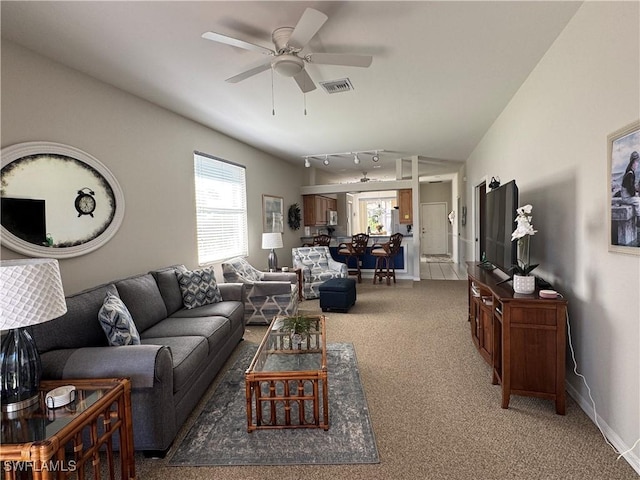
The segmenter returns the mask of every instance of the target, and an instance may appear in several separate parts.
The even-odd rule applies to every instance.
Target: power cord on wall
[[[617,460],[618,460],[628,453],[632,451],[640,441],[640,438],[627,450],[623,452],[619,452],[614,445],[610,443],[599,423],[595,402],[592,396],[591,391],[585,376],[579,373],[571,338],[571,331],[568,312],[567,311],[566,317],[568,340],[570,351],[574,366],[573,370],[574,374],[581,378],[587,389],[589,398],[591,402],[594,414],[594,421],[605,441],[614,451],[618,455]]]

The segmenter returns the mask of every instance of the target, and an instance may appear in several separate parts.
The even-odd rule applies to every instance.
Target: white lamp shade
[[[282,234],[278,232],[273,233],[262,233],[262,249],[271,249],[282,248],[283,246]]]
[[[56,259],[20,259],[18,260],[8,260],[0,262],[0,330],[13,329],[42,323],[58,317],[66,313],[67,309],[58,263]]]

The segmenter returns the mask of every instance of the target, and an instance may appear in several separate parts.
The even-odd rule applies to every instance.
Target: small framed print
[[[610,224],[609,251],[635,255],[640,255],[640,121],[637,121],[613,133],[608,136],[608,203],[607,207],[608,217],[608,226]]]
[[[283,197],[274,196],[262,194],[263,214],[263,232],[266,233],[283,232],[283,222],[284,216]]]

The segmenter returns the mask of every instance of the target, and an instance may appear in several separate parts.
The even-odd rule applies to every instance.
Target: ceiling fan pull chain
[[[304,106],[304,113],[305,117],[307,115],[306,102],[306,92],[303,92]]]
[[[274,93],[274,78],[273,69],[271,69],[271,83],[272,103],[272,116],[275,116],[275,112]]]

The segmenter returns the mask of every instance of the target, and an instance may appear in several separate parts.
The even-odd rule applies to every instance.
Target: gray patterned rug
[[[361,383],[353,344],[337,343],[327,345],[329,394],[329,430],[313,429],[258,430],[248,434],[247,429],[244,373],[257,349],[256,345],[244,344],[239,347],[243,349],[237,361],[226,374],[195,422],[169,461],[170,466],[332,464],[348,464],[379,463],[379,457],[369,415],[367,403]]]

